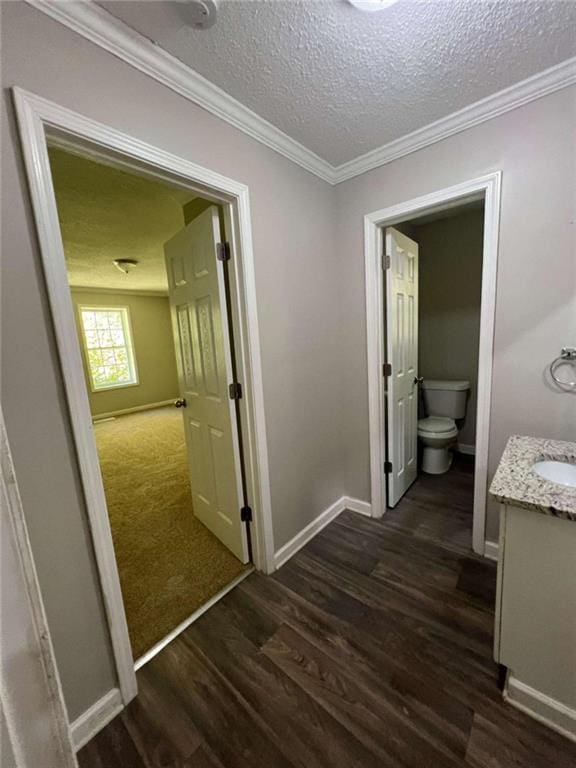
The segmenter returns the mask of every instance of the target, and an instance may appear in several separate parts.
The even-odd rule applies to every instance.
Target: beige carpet
[[[134,658],[140,656],[244,570],[244,566],[193,515],[181,413],[171,406],[123,416],[94,425],[123,596]]]

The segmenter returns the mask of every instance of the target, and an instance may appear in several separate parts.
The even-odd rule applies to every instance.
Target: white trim
[[[26,0],[29,4],[132,66],[225,121],[329,183],[334,185],[383,165],[545,96],[576,83],[576,56],[487,97],[441,119],[338,166],[332,165],[245,106],[160,47],[141,35],[94,3],[86,2],[51,2],[47,0]]]
[[[168,299],[168,294],[167,290],[163,291],[159,290],[132,289],[120,288],[111,288],[84,286],[70,285],[70,289],[72,293],[77,292],[110,295],[127,295],[134,296],[157,297]]]
[[[476,451],[476,447],[475,444],[468,444],[458,443],[456,448],[457,452],[467,455],[475,455]]]
[[[275,565],[276,569],[280,568],[284,564],[319,533],[324,528],[346,509],[347,497],[343,496],[318,515],[317,517],[275,553]]]
[[[65,134],[78,145],[89,142],[103,155],[114,153],[127,165],[193,189],[208,190],[222,202],[228,222],[232,222],[231,246],[234,257],[231,262],[236,278],[236,292],[233,300],[241,320],[237,347],[239,370],[243,376],[244,396],[241,401],[249,492],[254,518],[254,564],[261,570],[268,572],[274,569],[274,556],[266,429],[248,187],[244,185],[122,133],[18,88],[13,88],[13,93],[45,277],[68,402],[70,416],[87,506],[89,522],[105,605],[120,690],[125,704],[136,695],[137,689],[132,656],[92,422],[66,267],[47,149],[47,135],[51,132]]]
[[[437,121],[386,144],[335,168],[335,184],[339,183],[391,162],[489,120],[564,88],[576,84],[576,56],[470,105]]]
[[[456,201],[463,203],[484,197],[484,233],[477,408],[476,435],[476,459],[474,493],[473,547],[478,554],[484,554],[488,461],[488,451],[496,290],[496,271],[498,246],[501,176],[498,172],[452,186],[366,215],[364,220],[367,338],[370,456],[372,515],[378,517],[385,513],[386,507],[385,479],[382,470],[385,454],[383,379],[381,373],[384,361],[384,332],[382,320],[384,316],[383,273],[381,266],[382,230],[385,226],[420,217],[431,212],[453,207]]]
[[[86,744],[114,718],[123,709],[124,705],[121,692],[118,688],[114,688],[103,696],[93,705],[75,720],[71,723],[70,730],[75,750],[78,751]]]
[[[178,397],[177,393],[174,398],[160,402],[141,405],[119,410],[98,414],[92,414],[92,422],[95,424],[102,420],[107,419],[114,418],[118,416],[155,409],[168,406],[174,404],[174,400]]]
[[[513,706],[555,731],[561,734],[572,741],[576,742],[576,710],[575,710],[516,679],[508,673],[506,687],[503,693],[504,700]]]
[[[33,768],[48,764],[65,768],[73,768],[77,766],[70,736],[66,708],[33,556],[3,416],[0,409],[0,493],[2,582],[0,664],[0,719],[5,722],[10,746],[18,768]]]
[[[180,95],[193,102],[329,183],[333,183],[333,166],[254,112],[208,80],[154,43],[138,33],[93,2],[50,2],[46,0],[28,0],[29,4],[36,8]]]
[[[176,627],[162,639],[135,661],[134,668],[138,670],[147,663],[159,653],[171,642],[208,610],[212,607],[253,572],[254,568],[248,568],[207,601]]]
[[[498,542],[487,540],[486,539],[484,547],[484,557],[491,560],[498,562],[499,558],[499,546]]]
[[[371,504],[368,502],[353,498],[345,496],[343,498],[344,508],[362,515],[370,517],[372,516],[372,511]]]

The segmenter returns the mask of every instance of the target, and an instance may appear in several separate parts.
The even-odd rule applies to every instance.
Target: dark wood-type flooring
[[[138,672],[139,697],[79,753],[80,768],[390,768],[474,766],[478,768],[575,768],[576,746],[503,702],[497,686],[497,670],[491,656],[496,565],[471,554],[472,465],[462,457],[446,476],[421,476],[400,504],[379,522],[346,511],[271,578],[254,573]]]

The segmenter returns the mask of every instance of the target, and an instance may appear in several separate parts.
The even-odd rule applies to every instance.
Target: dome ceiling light
[[[133,259],[114,259],[113,262],[114,266],[120,271],[127,275],[138,265],[138,261]]]
[[[399,1],[397,0],[348,0],[352,5],[360,10],[372,12],[383,10]]]

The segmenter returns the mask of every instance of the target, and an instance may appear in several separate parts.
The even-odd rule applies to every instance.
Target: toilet
[[[425,411],[427,415],[418,421],[418,436],[423,446],[423,454],[421,467],[423,471],[429,474],[442,474],[448,471],[452,462],[452,455],[450,448],[456,443],[459,431],[455,420],[464,418],[466,411],[467,396],[470,388],[470,382],[462,380],[425,380],[421,383]]]

